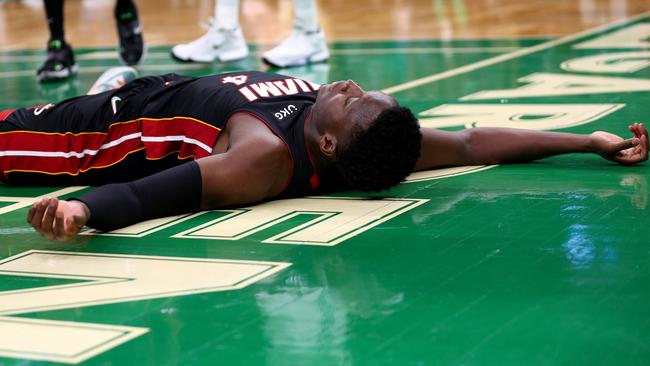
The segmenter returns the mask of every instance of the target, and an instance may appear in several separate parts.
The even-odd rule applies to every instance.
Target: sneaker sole
[[[195,58],[191,57],[185,58],[180,57],[172,51],[170,52],[173,59],[181,62],[188,63],[192,62],[195,63],[211,63],[217,61],[222,62],[229,62],[244,59],[249,55],[248,48],[244,50],[236,50],[224,52],[219,54],[212,58]]]
[[[119,67],[114,67],[109,69],[102,74],[96,81],[89,90],[87,94],[90,95],[97,94],[101,92],[109,90],[116,89],[115,85],[118,80],[115,80],[120,77],[123,79],[118,81],[123,81],[127,83],[137,78],[137,71],[133,67],[127,66],[123,66]]]
[[[312,55],[307,58],[303,59],[292,60],[292,62],[282,63],[272,61],[265,57],[263,57],[263,61],[269,65],[272,66],[281,68],[284,67],[303,66],[311,63],[315,63],[327,61],[329,58],[329,51],[322,51]]]
[[[77,64],[73,64],[70,68],[65,68],[59,71],[45,71],[37,74],[37,80],[40,82],[58,80],[69,78],[77,73],[79,68]]]
[[[211,63],[216,59],[203,59],[205,60],[199,59],[194,59],[190,57],[188,58],[184,58],[177,56],[174,52],[170,52],[172,58],[177,61],[185,63]]]
[[[224,52],[219,55],[218,58],[221,62],[229,62],[239,60],[246,58],[249,54],[249,52],[247,48],[246,49],[242,49]]]

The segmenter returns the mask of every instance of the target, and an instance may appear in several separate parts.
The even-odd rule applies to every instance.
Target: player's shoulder
[[[272,181],[275,188],[273,196],[286,187],[286,182],[291,174],[293,163],[291,152],[284,140],[274,133],[264,121],[248,113],[236,113],[229,119],[227,127],[230,141],[230,153],[236,155],[238,160],[249,173],[249,178],[260,181]]]
[[[266,152],[272,152],[268,150],[286,150],[286,145],[283,141],[274,131],[265,120],[253,114],[244,111],[233,114],[229,119],[226,126],[227,132],[234,144],[241,141],[247,144],[251,144],[255,147],[266,150]]]

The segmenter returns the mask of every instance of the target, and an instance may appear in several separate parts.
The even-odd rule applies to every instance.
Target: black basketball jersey
[[[292,176],[281,196],[294,197],[315,193],[320,185],[311,162],[304,138],[304,125],[309,118],[319,85],[287,76],[257,72],[237,72],[227,74],[195,78],[171,74],[138,78],[119,89],[96,95],[73,98],[54,104],[10,111],[2,125],[3,137],[0,149],[7,150],[0,162],[0,180],[18,184],[89,184],[94,185],[135,180],[179,164],[189,159],[198,159],[211,155],[220,133],[234,113],[245,112],[265,123],[289,148],[292,161]]]
[[[319,184],[305,143],[304,126],[310,115],[312,107],[315,101],[319,85],[293,77],[254,71],[232,73],[196,78],[187,77],[171,74],[158,77],[148,77],[137,80],[129,86],[135,91],[124,101],[131,106],[128,114],[155,121],[172,118],[183,118],[183,136],[196,136],[185,140],[186,148],[173,147],[175,151],[181,150],[181,158],[190,155],[197,158],[209,155],[206,146],[213,147],[220,131],[234,113],[245,112],[265,123],[289,148],[293,164],[291,179],[281,196],[285,197],[296,197],[314,193],[318,190]],[[215,128],[214,133],[200,125],[207,124]],[[164,156],[166,151],[155,151],[156,156]],[[137,87],[138,83],[147,85],[143,88]],[[160,149],[160,143],[154,147]],[[191,128],[197,132],[187,131]]]

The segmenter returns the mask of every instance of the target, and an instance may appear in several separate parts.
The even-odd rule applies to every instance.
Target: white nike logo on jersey
[[[34,115],[38,116],[44,111],[54,106],[54,104],[50,103],[44,106],[34,108]]]
[[[113,96],[111,99],[111,105],[113,110],[113,114],[116,114],[117,110],[117,102],[120,102],[121,100],[122,99],[116,96]]]

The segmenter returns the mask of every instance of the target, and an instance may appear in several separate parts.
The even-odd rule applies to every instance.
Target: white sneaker
[[[306,32],[295,27],[290,36],[274,48],[264,53],[263,58],[264,62],[277,67],[299,66],[304,64],[326,61],[329,57],[329,53],[324,34],[321,30],[314,32]]]
[[[189,62],[202,62],[209,63],[217,60],[221,62],[227,62],[242,59],[247,57],[249,52],[248,48],[240,28],[229,30],[215,27],[212,20],[207,33],[199,38],[191,42],[174,46],[171,51],[172,56],[177,60]]]
[[[107,70],[97,79],[88,92],[87,95],[92,95],[107,91],[121,88],[122,86],[138,77],[137,71],[133,68],[128,66],[124,66],[120,67],[112,67]]]

